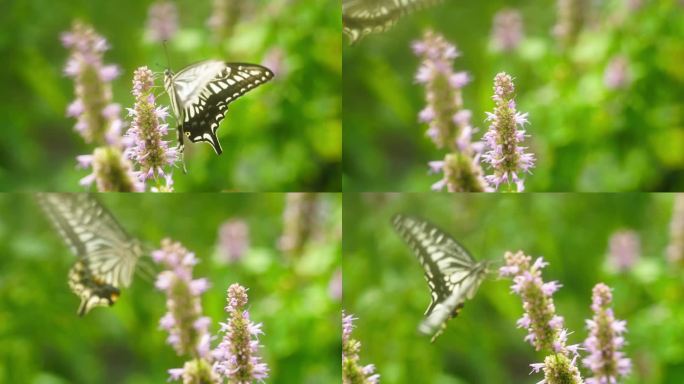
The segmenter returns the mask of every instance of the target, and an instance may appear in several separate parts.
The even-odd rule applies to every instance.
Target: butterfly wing
[[[385,31],[392,27],[401,17],[408,13],[421,8],[437,3],[442,0],[343,0],[343,32],[348,35],[352,44],[370,33],[380,33]]]
[[[138,260],[142,254],[142,248],[137,240],[130,237],[111,214],[92,194],[43,193],[38,195],[39,202],[57,230],[70,248],[79,258],[94,280],[113,287],[129,286]]]
[[[119,289],[94,277],[91,272],[86,259],[78,259],[69,272],[69,284],[70,288],[81,300],[78,311],[77,312],[79,316],[83,316],[96,306],[110,306],[114,304],[120,295]]]
[[[483,262],[477,263],[467,250],[453,238],[435,226],[426,221],[411,217],[400,215],[396,215],[393,219],[394,228],[415,254],[423,267],[426,280],[429,286],[431,294],[431,302],[425,313],[426,318],[418,329],[425,334],[432,334],[451,317],[455,316],[462,307],[465,300],[472,298],[485,276],[486,266]]]
[[[215,60],[208,60],[188,66],[176,74],[166,78],[166,88],[171,98],[173,111],[179,119],[179,144],[182,149],[183,135],[187,135],[192,142],[204,141],[209,143],[217,154],[221,154],[222,150],[216,134],[219,124],[224,118],[230,103],[252,89],[268,81],[273,78],[273,74],[269,69],[259,65],[243,63],[227,63]]]

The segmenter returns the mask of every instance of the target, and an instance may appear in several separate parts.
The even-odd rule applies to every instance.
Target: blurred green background
[[[684,55],[684,5],[678,0],[643,0],[641,8],[629,12],[626,0],[592,1],[587,23],[573,48],[562,50],[551,33],[557,18],[557,0],[483,0],[448,1],[404,17],[389,32],[369,36],[352,46],[345,41],[343,52],[344,77],[343,92],[343,115],[345,152],[344,175],[345,189],[357,191],[427,191],[440,176],[428,174],[427,161],[444,159],[444,152],[437,149],[425,135],[428,125],[419,123],[417,115],[425,106],[424,89],[413,81],[420,61],[411,51],[410,43],[421,37],[424,30],[433,29],[455,44],[463,55],[455,60],[455,71],[467,71],[474,80],[464,88],[464,106],[473,112],[472,124],[480,130],[473,138],[480,139],[487,127],[485,111],[493,111],[493,77],[503,70],[515,78],[518,111],[530,113],[527,144],[538,159],[536,167],[527,178],[526,191],[684,191],[684,68],[680,60]],[[516,8],[522,13],[525,37],[517,50],[511,53],[492,52],[490,39],[494,14],[505,8]],[[626,57],[632,81],[626,88],[611,90],[604,85],[604,72],[609,62],[618,55]]]
[[[341,281],[338,274],[341,267],[341,196],[334,194],[309,196],[314,208],[293,224],[291,214],[288,226],[308,226],[309,232],[298,251],[282,252],[278,244],[283,233],[292,232],[282,224],[286,198],[284,194],[199,194],[191,196],[119,195],[98,196],[127,230],[152,247],[158,247],[162,238],[169,237],[196,253],[200,263],[194,268],[194,277],[207,277],[213,286],[202,297],[203,312],[212,319],[211,332],[216,335],[220,322],[225,322],[226,289],[236,281],[249,289],[249,310],[253,321],[263,323],[262,354],[271,371],[268,383],[338,383],[340,375],[340,309]],[[183,361],[165,341],[167,333],[159,328],[159,319],[165,312],[165,295],[155,289],[153,282],[136,275],[130,288],[124,289],[118,302],[111,308],[96,308],[81,319],[75,314],[80,300],[67,289],[67,273],[75,259],[50,225],[29,194],[0,195],[0,361],[0,383],[162,383],[168,381],[167,369],[182,367]],[[219,255],[218,228],[228,219],[243,219],[249,226],[249,248],[238,262],[227,265]],[[211,343],[214,348],[221,338]]]
[[[230,104],[228,115],[217,132],[225,153],[218,157],[206,142],[186,146],[186,160],[189,174],[184,176],[178,168],[174,173],[176,191],[338,191],[341,187],[341,44],[340,7],[336,2],[307,0],[293,2],[286,0],[242,1],[243,10],[230,38],[219,44],[213,38],[206,21],[212,16],[212,1],[177,0],[180,30],[168,43],[171,69],[175,71],[195,62],[211,58],[259,63],[271,56],[278,64],[276,79]],[[132,106],[131,84],[134,70],[142,65],[160,73],[168,66],[161,43],[145,41],[145,30],[148,8],[152,1],[103,1],[79,0],[64,2],[40,0],[2,2],[0,16],[0,50],[6,53],[0,76],[0,113],[4,118],[5,139],[0,141],[0,191],[82,191],[77,181],[89,172],[76,169],[75,156],[93,151],[74,130],[75,119],[66,117],[66,107],[74,98],[73,82],[62,73],[69,52],[60,43],[60,33],[70,29],[73,21],[78,19],[92,25],[112,45],[104,58],[105,63],[118,65],[123,73],[113,82],[113,98],[124,108]],[[169,138],[175,146],[176,130],[169,132]],[[164,94],[158,101],[168,106],[168,97]],[[163,91],[161,75],[158,80],[159,94]],[[169,119],[170,127],[175,128],[175,120]]]
[[[521,299],[510,292],[511,279],[498,279],[495,274],[483,283],[473,300],[467,302],[459,317],[449,321],[447,330],[433,344],[416,330],[430,301],[430,294],[419,262],[391,227],[390,218],[397,213],[413,214],[431,221],[455,237],[478,259],[502,260],[504,252],[521,250],[533,257],[543,256],[550,264],[543,272],[544,281],[558,280],[563,286],[554,296],[557,313],[565,317],[569,344],[582,343],[587,336],[584,320],[593,316],[590,310],[592,286],[602,281],[613,288],[615,318],[627,320],[627,352],[633,363],[633,374],[624,383],[684,383],[684,271],[681,266],[667,264],[665,255],[674,195],[662,194],[544,194],[528,195],[344,194],[344,287],[343,310],[358,317],[352,337],[361,342],[360,364],[375,364],[384,384],[413,383],[438,384],[484,383],[536,383],[543,379],[542,374],[531,374],[530,364],[542,362],[544,357],[523,341],[526,331],[516,328],[516,321],[523,313]],[[614,231],[632,228],[640,236],[641,247],[637,261],[626,271],[618,272],[607,261],[609,238]],[[584,378],[588,372],[581,367]]]

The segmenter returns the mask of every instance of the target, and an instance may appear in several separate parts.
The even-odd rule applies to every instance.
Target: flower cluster
[[[147,27],[146,25],[148,39],[153,42],[161,42],[170,40],[176,33],[178,29],[178,12],[175,3],[171,1],[161,0],[150,5],[148,12]]]
[[[248,302],[247,289],[238,284],[232,284],[227,290],[227,305],[225,309],[229,316],[227,323],[221,323],[221,329],[225,333],[221,342],[212,354],[218,360],[214,365],[214,371],[232,383],[244,384],[251,383],[256,380],[263,381],[268,375],[268,366],[262,362],[258,353],[260,346],[258,336],[263,333],[261,329],[262,325],[253,323],[250,319],[249,313],[245,308]]]
[[[626,322],[615,319],[610,305],[612,301],[611,289],[603,283],[599,283],[593,288],[591,309],[595,313],[592,319],[586,321],[590,334],[583,344],[590,355],[583,360],[583,364],[593,372],[593,377],[586,380],[587,384],[593,384],[616,383],[618,376],[626,376],[631,368],[631,362],[620,350],[626,341],[622,335],[626,330]]]
[[[639,235],[635,231],[629,230],[621,230],[612,234],[609,241],[609,254],[611,264],[619,271],[624,271],[630,269],[636,262],[639,257],[641,250]]]
[[[361,346],[360,342],[351,338],[351,334],[353,327],[353,321],[356,320],[352,315],[345,315],[343,310],[342,317],[342,342],[343,346],[342,353],[342,366],[343,384],[375,384],[379,382],[380,375],[375,373],[375,368],[373,364],[362,366],[359,365],[359,354]]]
[[[178,153],[175,147],[170,147],[169,142],[163,140],[168,132],[168,125],[164,122],[169,113],[166,107],[157,107],[152,89],[154,85],[153,73],[146,67],[140,67],[135,71],[132,92],[136,99],[134,108],[128,110],[133,120],[131,126],[127,131],[125,137],[132,144],[124,153],[139,166],[138,177],[143,183],[152,178],[157,181],[158,188],[167,191],[172,191],[173,180],[171,172],[163,170],[168,166],[172,166],[178,158]],[[159,179],[164,179],[166,184],[163,188],[160,183]]]
[[[517,112],[514,97],[515,88],[511,76],[505,73],[498,73],[494,80],[494,94],[493,99],[496,105],[494,113],[487,113],[487,121],[491,122],[488,130],[484,136],[487,150],[482,159],[490,165],[494,173],[485,177],[487,181],[496,187],[505,182],[509,184],[514,181],[518,192],[524,191],[524,181],[519,174],[530,171],[535,161],[533,153],[525,153],[526,147],[520,146],[526,135],[522,127],[528,122],[526,113],[522,114]]]
[[[427,134],[433,141],[438,148],[453,148],[460,133],[460,126],[469,124],[469,111],[463,109],[463,103],[461,90],[470,80],[469,75],[465,72],[454,73],[452,69],[454,60],[460,55],[459,51],[442,36],[431,31],[427,31],[424,35],[422,40],[414,42],[412,46],[414,53],[422,59],[421,64],[415,77],[417,82],[425,85],[427,106],[419,113],[420,122],[428,123],[429,127]]]
[[[206,358],[210,356],[210,337],[208,333],[208,327],[211,322],[209,318],[202,315],[200,295],[210,287],[207,279],[193,279],[192,270],[197,261],[196,257],[179,243],[164,238],[161,249],[152,252],[152,257],[156,263],[160,264],[166,269],[159,274],[155,285],[158,289],[165,292],[167,296],[167,312],[160,321],[160,327],[169,332],[168,343],[173,346],[178,354]]]
[[[241,219],[232,219],[227,221],[220,226],[218,235],[219,239],[218,249],[221,259],[230,263],[238,261],[244,256],[248,249],[250,244],[249,229],[247,222]]]
[[[62,44],[71,51],[65,70],[67,76],[74,78],[75,86],[76,100],[67,107],[67,116],[78,118],[75,128],[86,142],[99,145],[91,154],[77,156],[79,167],[85,168],[92,167],[92,173],[81,179],[80,185],[89,186],[95,183],[99,192],[111,191],[124,192],[144,191],[144,185],[137,181],[130,162],[122,154],[121,132],[123,123],[120,117],[120,106],[112,101],[111,81],[120,74],[117,66],[103,64],[103,54],[109,47],[105,39],[88,26],[77,21],[70,31],[61,35]]]
[[[71,51],[64,71],[67,76],[74,78],[75,86],[76,100],[69,105],[67,109],[68,116],[77,118],[76,131],[89,143],[103,144],[107,143],[114,144],[116,139],[120,134],[122,122],[119,116],[120,106],[112,102],[111,81],[119,75],[119,68],[114,65],[104,65],[103,60],[103,55],[109,48],[107,41],[95,32],[93,28],[77,21],[70,31],[61,35],[62,44]]]
[[[96,147],[92,155],[80,155],[76,157],[80,167],[84,168],[91,167],[93,172],[80,180],[81,186],[89,186],[94,183],[96,184],[98,191],[102,192],[106,191],[111,192],[144,192],[144,184],[137,179],[130,163],[122,154],[120,149],[115,146]]]
[[[483,191],[488,189],[479,164],[479,155],[482,149],[481,143],[471,143],[474,130],[470,122],[471,112],[464,108],[461,89],[471,80],[466,72],[453,72],[453,61],[460,55],[459,51],[442,36],[431,31],[426,31],[422,40],[416,41],[412,44],[413,51],[422,61],[415,78],[417,82],[425,86],[427,106],[419,113],[419,121],[428,124],[427,134],[439,149],[445,148],[453,152],[446,155],[444,161],[435,161],[428,163],[432,172],[443,172],[445,177],[432,186],[432,190],[440,190],[446,187],[450,192],[463,191]]]
[[[630,82],[629,63],[628,58],[622,55],[619,55],[612,58],[605,69],[604,76],[604,84],[609,89],[619,89],[627,87]]]
[[[674,206],[670,226],[670,240],[666,252],[668,261],[673,264],[682,263],[684,260],[684,194],[679,193],[674,196]]]
[[[548,265],[540,256],[532,264],[532,258],[519,251],[515,253],[507,252],[504,257],[506,265],[500,268],[499,272],[502,277],[513,277],[512,291],[522,298],[525,314],[517,322],[518,327],[524,328],[529,332],[524,340],[528,342],[538,351],[544,350],[551,353],[543,363],[532,364],[533,370],[537,372],[543,369],[546,383],[552,384],[559,383],[581,383],[581,377],[575,363],[578,353],[578,345],[566,345],[568,333],[563,327],[564,320],[562,316],[557,315],[552,296],[562,285],[555,281],[545,283],[542,279],[541,270]]]
[[[494,17],[492,36],[493,46],[496,51],[510,52],[515,50],[519,45],[523,38],[523,21],[521,13],[517,10],[513,9],[505,9],[498,12]]]

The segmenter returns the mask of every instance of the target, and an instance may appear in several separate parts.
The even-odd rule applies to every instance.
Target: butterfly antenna
[[[164,49],[165,55],[167,62],[167,69],[171,69],[170,62],[166,41],[165,39],[162,43]]]

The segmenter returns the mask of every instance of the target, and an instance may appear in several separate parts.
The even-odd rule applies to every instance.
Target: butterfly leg
[[[180,161],[182,165],[183,173],[185,174],[189,173],[187,171],[186,165],[184,161],[184,131],[182,125],[177,126],[178,140],[178,145],[177,149],[180,159]]]

